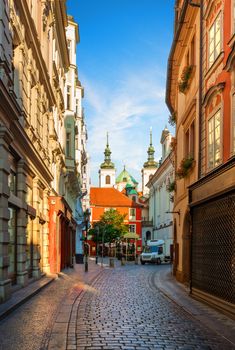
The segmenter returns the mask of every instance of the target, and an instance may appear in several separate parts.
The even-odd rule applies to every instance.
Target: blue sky
[[[149,145],[149,128],[153,128],[153,142],[155,149],[155,157],[157,161],[161,156],[160,138],[162,130],[167,124],[169,113],[165,104],[166,66],[173,35],[174,0],[67,0],[67,10],[79,24],[81,41],[77,49],[77,61],[79,78],[85,90],[85,95],[83,103],[88,131],[88,151],[90,155],[91,169],[91,181],[93,186],[98,186],[98,169],[104,158],[104,151],[106,143],[106,134],[108,130],[113,161],[117,170],[117,175],[122,171],[124,163],[129,172],[141,183],[141,169],[147,158],[147,149]]]

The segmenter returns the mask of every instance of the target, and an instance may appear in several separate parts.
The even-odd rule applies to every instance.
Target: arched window
[[[106,184],[110,184],[111,181],[110,176],[111,175],[106,175],[106,179],[105,182]]]
[[[146,233],[146,241],[151,240],[151,233],[152,232],[148,231]]]

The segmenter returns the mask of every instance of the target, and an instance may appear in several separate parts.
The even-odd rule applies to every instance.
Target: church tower
[[[107,135],[107,142],[106,147],[104,153],[105,157],[104,162],[100,165],[99,176],[99,187],[103,187],[101,188],[108,187],[113,187],[115,184],[116,171],[114,165],[111,161],[111,153],[112,153],[109,147],[108,132]]]
[[[153,146],[152,143],[152,128],[150,128],[150,144],[147,152],[148,154],[148,159],[146,163],[145,161],[142,171],[142,186],[143,196],[148,196],[149,192],[148,186],[147,188],[146,185],[151,177],[156,171],[158,166],[157,162],[154,159],[154,155],[155,151]]]

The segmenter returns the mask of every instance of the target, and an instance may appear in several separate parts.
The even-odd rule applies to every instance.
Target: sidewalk
[[[30,283],[29,285],[14,292],[9,300],[0,305],[0,321],[7,316],[16,309],[35,295],[61,275],[65,276],[76,277],[80,275],[84,282],[89,284],[89,279],[92,279],[97,272],[97,269],[100,269],[100,265],[96,266],[94,262],[89,259],[89,272],[87,275],[84,271],[84,264],[79,264],[81,265],[76,264],[74,269],[69,269],[62,272],[57,275],[48,275],[41,278],[40,279]],[[104,257],[104,267],[108,266],[108,260]]]
[[[14,292],[9,300],[2,304],[0,304],[0,321],[4,318],[17,308],[24,303],[29,299],[39,292],[45,287],[52,282],[59,276],[55,275],[50,275],[52,276],[47,276],[43,277],[40,279],[31,283],[26,287],[20,289]]]
[[[154,283],[156,287],[160,289],[162,293],[191,315],[203,324],[216,332],[216,333],[230,341],[235,347],[235,321],[234,321],[225,315],[205,304],[192,298],[189,294],[189,289],[175,280],[171,273],[171,269],[164,268],[154,275]]]

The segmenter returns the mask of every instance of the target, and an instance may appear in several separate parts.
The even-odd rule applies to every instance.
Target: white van
[[[155,263],[160,264],[163,262],[170,262],[171,259],[170,254],[170,244],[169,244],[163,240],[149,240],[144,248],[142,254],[141,252],[140,258],[141,264],[150,263]]]

